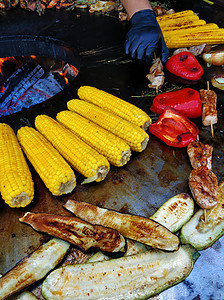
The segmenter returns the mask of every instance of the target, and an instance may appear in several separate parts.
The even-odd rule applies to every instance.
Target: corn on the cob
[[[182,30],[194,28],[199,28],[201,26],[205,26],[207,25],[205,21],[203,20],[199,20],[199,21],[193,24],[184,24],[180,26],[176,27],[178,26],[171,26],[166,27],[164,26],[163,28],[161,27],[163,33],[172,32],[178,30]]]
[[[199,19],[199,17],[195,14],[193,15],[192,15],[184,17],[177,18],[175,19],[169,18],[165,20],[159,20],[158,22],[161,27],[164,26],[172,26],[178,24],[191,23],[197,22]]]
[[[127,163],[130,159],[131,153],[129,145],[125,141],[91,121],[74,112],[70,111],[62,111],[57,114],[56,119],[65,126],[80,137],[84,141],[97,151],[106,157],[109,161],[112,164],[119,167]]]
[[[0,189],[3,200],[11,207],[24,207],[28,205],[32,200],[34,196],[34,185],[30,171],[25,158],[13,129],[8,125],[2,122],[0,125]]]
[[[48,116],[44,115],[38,115],[35,120],[35,125],[38,131],[40,131],[52,144],[69,163],[71,166],[87,178],[83,183],[94,181],[101,181],[105,178],[109,171],[110,167],[108,160],[104,156],[100,154],[95,150],[74,134],[59,123],[53,119]]]
[[[43,135],[33,128],[27,126],[23,126],[18,130],[17,135],[19,141],[28,159],[36,170],[39,175],[47,187],[53,195],[57,196],[71,192],[75,188],[76,184],[76,179],[73,171],[69,165],[54,147],[50,143]]]
[[[185,10],[183,11],[182,11],[170,14],[166,14],[159,16],[157,16],[157,21],[171,19],[173,19],[187,17],[191,15],[194,15],[195,14],[194,11],[190,10]]]
[[[68,109],[77,113],[83,116],[118,136],[126,141],[129,145],[132,151],[141,152],[146,148],[149,138],[148,134],[141,128],[134,124],[120,117],[115,114],[100,107],[94,104],[81,100],[77,99],[73,99],[67,103]]]
[[[218,25],[214,23],[210,23],[203,25],[199,26],[195,26],[187,28],[181,29],[171,30],[167,30],[163,31],[163,34],[164,38],[171,37],[176,37],[176,40],[179,35],[181,35],[180,36],[193,33],[203,32],[217,30],[219,29]]]
[[[81,86],[78,90],[78,95],[81,100],[89,101],[90,102],[108,110],[133,123],[134,124],[141,127],[146,131],[151,123],[151,119],[143,110],[132,104],[113,95],[102,90],[89,86]]]
[[[183,22],[179,21],[178,23],[170,23],[166,24],[165,21],[162,25],[161,23],[160,25],[162,32],[165,30],[171,30],[178,29],[187,28],[195,26],[205,25],[206,23],[206,21],[202,20],[198,19],[200,20],[194,21],[186,21],[186,20]]]

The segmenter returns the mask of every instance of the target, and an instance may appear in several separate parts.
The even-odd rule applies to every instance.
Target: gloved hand
[[[164,63],[167,61],[169,52],[166,45],[164,40],[162,34],[160,27],[156,19],[156,15],[153,11],[149,9],[145,9],[137,12],[133,15],[131,19],[130,18],[131,27],[126,37],[125,48],[125,52],[130,55],[134,59],[142,60],[147,63],[151,63],[153,59],[154,50],[158,48],[162,62]]]

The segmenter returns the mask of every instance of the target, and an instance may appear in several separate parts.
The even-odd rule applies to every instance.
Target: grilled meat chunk
[[[204,126],[209,126],[212,124],[216,124],[218,120],[217,115],[216,105],[217,103],[217,94],[212,90],[207,90],[201,89],[200,91],[200,95],[203,106],[202,107],[202,122]]]
[[[202,122],[204,126],[210,126],[212,124],[216,124],[218,121],[216,106],[212,104],[210,104],[204,103],[202,109]]]
[[[125,239],[120,233],[115,230],[101,226],[96,225],[92,225],[78,218],[58,215],[42,213],[33,213],[27,212],[23,217],[19,219],[20,221],[28,224],[32,226],[35,230],[47,233],[51,235],[62,239],[79,247],[83,250],[87,250],[92,247],[98,248],[103,251],[112,252],[117,252],[124,249],[125,243]]]
[[[192,170],[189,177],[189,186],[193,196],[196,202],[201,208],[206,209],[210,209],[216,206],[217,205],[217,201],[218,181],[216,175],[210,170],[205,166],[201,166],[201,167]]]
[[[147,79],[151,82],[148,85],[149,88],[154,88],[159,89],[163,86],[165,79],[165,75],[163,71],[163,66],[161,61],[160,58],[157,58],[153,60],[153,63],[149,71],[149,74],[146,75]]]
[[[202,103],[212,104],[216,106],[217,100],[217,94],[212,90],[206,90],[202,89],[198,92],[200,92],[200,95]]]
[[[187,148],[187,152],[193,169],[196,169],[202,166],[206,166],[210,171],[212,168],[212,158],[213,146],[211,145],[205,144],[205,145],[199,141],[194,141],[190,143],[189,144]]]

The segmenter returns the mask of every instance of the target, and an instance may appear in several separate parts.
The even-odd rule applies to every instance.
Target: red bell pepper
[[[204,73],[204,71],[202,67],[197,60],[193,54],[187,51],[183,51],[181,52],[176,54],[170,57],[166,64],[166,69],[171,73],[179,77],[189,80],[196,81],[200,79]]]
[[[158,122],[154,123],[149,126],[149,131],[154,135],[166,143],[167,145],[180,148],[185,147],[191,142],[196,140],[199,133],[198,127],[186,117],[181,114],[173,108],[167,108],[159,117]]]
[[[163,113],[164,111],[167,107],[171,107],[175,109],[181,113],[188,118],[196,118],[200,116],[201,116],[202,112],[201,107],[202,107],[202,103],[199,92],[193,89],[189,88],[185,88],[183,89],[171,92],[164,93],[159,95],[154,98],[153,103],[150,109],[153,112],[159,114]]]

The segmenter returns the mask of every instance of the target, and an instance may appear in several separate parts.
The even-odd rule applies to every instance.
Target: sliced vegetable
[[[187,194],[185,193],[181,193],[167,200],[150,218],[166,227],[167,228],[172,232],[176,232],[177,231],[190,219],[194,212],[194,202],[192,198]]]
[[[65,267],[56,269],[46,278],[42,286],[42,293],[45,299],[62,299],[66,300],[77,299],[95,299],[99,300],[106,299],[146,299],[172,286],[185,279],[193,269],[194,259],[198,256],[194,249],[184,247],[180,247],[178,251],[167,253],[167,252],[151,250],[139,254],[106,261],[74,265],[69,265]]]
[[[195,249],[199,250],[203,250],[213,245],[213,243],[219,239],[224,233],[224,221],[222,221],[210,229],[209,231],[205,232],[199,232],[198,227],[200,221],[203,216],[204,212],[201,208],[182,228],[180,238],[182,243],[185,244],[191,244]]]
[[[188,118],[196,118],[200,116],[201,116],[202,111],[201,113],[202,102],[201,101],[199,92],[193,89],[189,88],[185,88],[179,90],[160,94],[155,97],[153,101],[153,103],[150,109],[153,112],[159,114],[163,113],[164,111],[167,107],[171,107],[175,109],[184,115]]]
[[[51,235],[62,239],[68,242],[76,245],[82,249],[87,250],[92,247],[95,247],[108,252],[117,252],[124,249],[125,243],[125,239],[120,233],[115,230],[101,226],[97,225],[92,225],[78,218],[58,215],[42,213],[33,213],[27,212],[23,217],[19,219],[20,221],[28,224],[32,226],[35,230],[47,233]]]
[[[212,85],[216,88],[221,89],[219,90],[224,90],[224,75],[216,75],[212,77],[211,80]]]
[[[154,123],[149,126],[149,131],[163,141],[168,145],[174,147],[185,147],[191,142],[196,140],[199,133],[198,127],[192,122],[187,118],[175,110],[176,109],[168,108],[159,116],[158,122]]]
[[[13,297],[11,300],[38,300],[38,298],[32,293],[28,291],[26,291],[22,292],[22,293],[18,295]]]
[[[47,273],[56,267],[57,264],[61,262],[67,252],[69,248],[70,244],[66,242],[59,239],[53,238],[48,242],[42,245],[35,251],[29,256],[28,256],[21,261],[12,269],[2,277],[0,279],[0,299],[5,299],[11,295],[25,288],[46,276]]]
[[[145,252],[149,250],[149,246],[146,245],[135,241],[133,240],[127,239],[127,249],[125,253],[124,252],[124,256],[136,255],[137,254]],[[111,259],[112,258],[108,256],[104,253],[100,251],[97,252],[89,258],[87,262],[93,262],[107,260]]]
[[[202,55],[203,60],[209,65],[222,66],[224,63],[224,49],[223,45],[218,45],[220,46],[213,47],[211,50],[211,51],[204,53]]]
[[[189,80],[195,81],[199,80],[202,76],[204,72],[202,67],[197,60],[193,54],[187,51],[183,51],[183,52],[178,53],[170,57],[166,64],[166,67],[169,72],[179,77]]]
[[[213,208],[209,210],[207,210],[206,215],[206,223],[204,219],[205,218],[201,218],[197,228],[199,232],[206,232],[208,231],[223,221],[224,221],[224,181],[222,181],[219,185],[217,199],[217,205]]]
[[[155,248],[167,250],[177,250],[179,246],[179,240],[177,236],[169,231],[168,229],[156,222],[147,218],[142,217],[134,215],[124,214],[114,211],[98,207],[94,205],[88,203],[72,200],[68,200],[64,206],[68,210],[75,214],[75,215],[88,222],[92,224],[100,224],[100,225],[112,228],[120,232],[123,236],[145,244],[151,246]]]
[[[204,210],[200,209],[182,228],[180,237],[182,242],[186,244],[190,244],[198,250],[202,250],[209,247],[224,234],[224,181],[220,183],[218,193],[218,203],[216,207],[212,209],[207,211],[206,220],[204,218]]]

